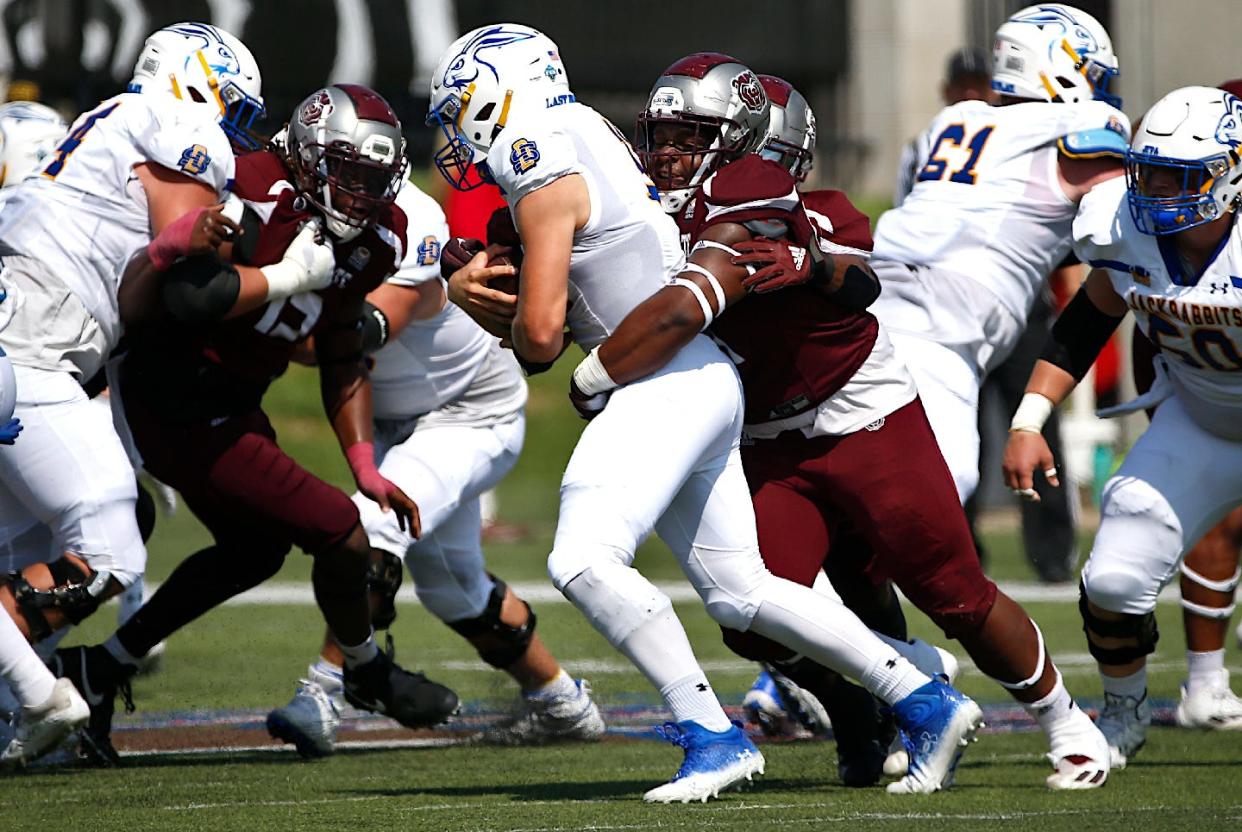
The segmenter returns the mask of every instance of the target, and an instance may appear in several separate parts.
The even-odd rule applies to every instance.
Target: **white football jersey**
[[[80,115],[40,173],[13,189],[0,216],[0,254],[21,254],[40,261],[74,293],[103,329],[110,350],[120,336],[116,291],[125,266],[135,251],[151,241],[146,194],[133,168],[148,161],[195,178],[221,193],[230,185],[235,169],[234,153],[211,108],[133,93],[123,93]]]
[[[1117,293],[1126,301],[1141,331],[1159,348],[1171,386],[1193,420],[1208,431],[1233,440],[1242,440],[1242,313],[1242,227],[1236,221],[1217,253],[1197,278],[1184,272],[1171,237],[1142,234],[1134,225],[1127,202],[1125,182],[1119,179],[1094,188],[1083,200],[1073,227],[1075,253],[1093,268],[1106,270]]]
[[[528,392],[515,358],[455,304],[446,302],[443,309],[430,319],[411,321],[395,338],[375,353],[371,376],[374,417],[378,419],[403,420],[437,411],[459,402],[464,420],[477,423],[508,416],[523,406]],[[397,204],[408,217],[408,246],[397,272],[388,278],[389,283],[413,287],[432,281],[441,281],[439,257],[449,232],[443,211],[435,201],[408,181],[398,193]]]
[[[610,122],[584,104],[570,102],[541,111],[537,117],[511,122],[494,141],[486,163],[512,210],[522,197],[568,174],[582,174],[590,193],[591,211],[587,224],[574,234],[569,274],[569,308],[567,320],[573,340],[587,350],[603,342],[634,307],[663,287],[685,265],[679,233],[673,220],[663,213],[653,184],[642,169],[628,142]]]
[[[980,284],[997,297],[1013,316],[1024,321],[1043,280],[1071,251],[1070,233],[1077,206],[1065,196],[1058,179],[1058,140],[1074,132],[1107,128],[1129,137],[1129,122],[1123,113],[1100,101],[1075,104],[1028,102],[995,107],[981,101],[964,101],[943,109],[919,138],[914,187],[900,206],[880,216],[875,233],[873,258],[957,273]]]

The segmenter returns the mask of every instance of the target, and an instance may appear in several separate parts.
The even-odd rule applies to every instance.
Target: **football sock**
[[[1214,689],[1220,686],[1225,662],[1225,649],[1212,651],[1200,652],[1187,651],[1188,674],[1187,689],[1192,690],[1207,688]]]
[[[0,674],[9,684],[13,694],[21,705],[33,707],[42,704],[51,696],[56,679],[39,658],[11,617],[6,612],[0,611]]]
[[[119,606],[117,614],[117,626],[124,624],[144,603],[144,578],[140,576],[119,595]]]
[[[1021,703],[1026,712],[1038,723],[1045,733],[1052,737],[1054,733],[1070,716],[1074,707],[1074,703],[1065,686],[1061,675],[1058,670],[1053,689],[1044,697],[1034,702],[1028,703]]]
[[[878,698],[890,706],[899,702],[932,680],[898,654],[890,658],[879,658],[860,676],[860,682]]]
[[[877,633],[878,637],[887,643],[922,672],[930,677],[939,674],[948,675],[943,656],[935,646],[921,639],[915,638],[907,640],[892,639],[882,634]]]
[[[1121,677],[1114,677],[1102,674],[1101,678],[1104,692],[1115,696],[1122,696],[1140,700],[1146,695],[1147,687],[1147,673],[1146,664],[1137,671],[1127,676]]]
[[[575,698],[578,694],[579,689],[574,680],[561,668],[556,676],[539,688],[529,691],[523,691],[523,697],[537,699],[566,699]]]
[[[660,692],[673,715],[673,720],[677,722],[692,721],[713,732],[719,733],[727,730],[731,727],[731,723],[723,711],[711,687],[701,670],[661,687]]]
[[[378,647],[374,641],[373,634],[359,645],[349,646],[337,641],[345,657],[345,667],[352,669],[375,659],[379,652]]]

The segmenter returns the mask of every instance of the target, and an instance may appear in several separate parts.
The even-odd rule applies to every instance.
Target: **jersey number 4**
[[[53,179],[60,173],[67,159],[77,148],[85,137],[98,121],[107,117],[121,105],[119,101],[109,106],[86,115],[74,128],[54,151],[54,159],[48,164],[43,173],[46,178]]]
[[[939,157],[946,142],[954,147],[962,147],[964,143],[969,155],[965,163],[958,169],[949,175],[948,181],[964,184],[973,185],[976,181],[975,169],[985,145],[994,129],[994,125],[989,125],[981,128],[966,142],[965,124],[957,123],[948,126],[940,133],[933,144],[928,160],[917,176],[918,181],[942,180],[949,166],[949,162]]]

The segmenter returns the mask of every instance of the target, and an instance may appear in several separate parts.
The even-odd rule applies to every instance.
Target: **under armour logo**
[[[887,669],[894,669],[897,665],[897,659],[894,658],[887,661],[886,666]]]
[[[1231,284],[1226,283],[1210,282],[1210,294],[1214,294],[1219,293],[1223,294],[1227,292]]]
[[[710,689],[708,684],[704,683],[698,683],[695,688],[700,692],[706,692]]]

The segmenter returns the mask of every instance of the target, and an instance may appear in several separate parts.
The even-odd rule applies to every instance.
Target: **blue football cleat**
[[[662,803],[699,801],[704,802],[719,795],[720,791],[763,772],[765,764],[764,757],[736,723],[724,732],[713,732],[692,721],[687,720],[679,723],[668,722],[655,730],[660,737],[685,749],[685,758],[681,767],[669,782],[644,794],[644,801]]]
[[[892,794],[930,793],[951,786],[957,764],[965,748],[983,723],[983,713],[977,704],[944,681],[944,677],[937,677],[894,705],[892,709],[901,731],[901,736],[909,756],[909,768],[907,774],[899,780],[888,785],[887,791]]]

